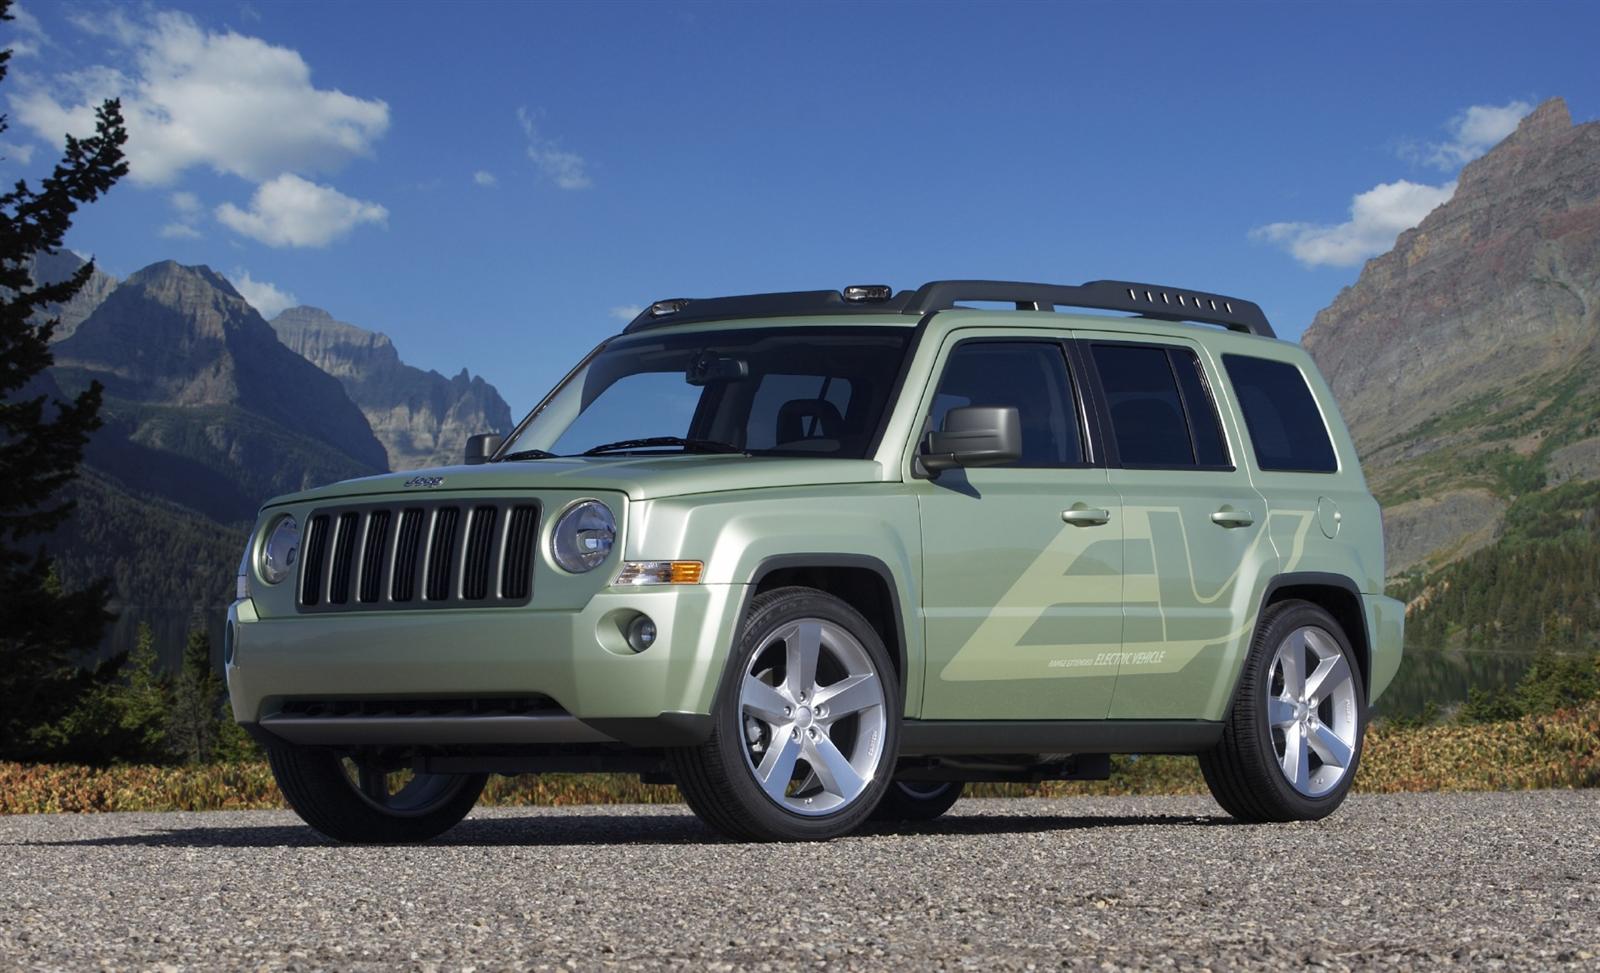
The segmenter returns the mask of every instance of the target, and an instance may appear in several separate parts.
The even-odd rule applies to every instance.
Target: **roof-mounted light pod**
[[[843,295],[845,300],[853,303],[883,301],[889,300],[892,295],[892,288],[888,285],[851,285],[844,288]]]
[[[659,317],[679,312],[690,303],[690,299],[670,299],[655,302],[651,305],[649,311],[652,317]]]

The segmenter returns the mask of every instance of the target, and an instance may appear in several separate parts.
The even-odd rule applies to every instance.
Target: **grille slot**
[[[532,570],[538,530],[539,505],[501,500],[478,500],[469,505],[448,501],[396,504],[362,504],[315,510],[310,514],[302,559],[298,606],[301,613],[317,613],[457,607],[503,607],[525,604],[532,596]]]
[[[443,507],[436,510],[433,527],[430,537],[427,567],[427,582],[425,590],[425,598],[430,601],[441,601],[450,597],[453,557],[456,546],[456,529],[460,510],[455,507]]]
[[[415,594],[418,553],[424,520],[426,515],[423,510],[412,509],[404,511],[401,517],[394,564],[391,596],[393,601],[402,603],[411,602]]]
[[[470,522],[467,532],[467,543],[464,555],[462,597],[467,600],[482,600],[487,596],[490,582],[490,561],[495,534],[494,530],[498,512],[497,508],[490,506],[480,506],[472,509]]]
[[[364,542],[358,599],[363,603],[377,602],[382,589],[382,578],[389,527],[392,514],[387,510],[376,510],[369,515]]]
[[[332,561],[330,569],[329,602],[342,605],[348,601],[354,542],[360,518],[354,511],[344,513],[338,518],[334,540]]]
[[[327,528],[329,519],[325,514],[311,518],[302,558],[301,604],[307,606],[316,606],[320,601]]]
[[[503,575],[501,586],[501,597],[511,600],[527,599],[530,595],[532,562],[537,532],[538,508],[530,505],[521,505],[513,508],[507,533]]]

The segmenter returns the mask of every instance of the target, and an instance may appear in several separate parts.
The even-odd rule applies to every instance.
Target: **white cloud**
[[[287,171],[329,172],[355,157],[367,155],[389,126],[388,104],[313,86],[310,69],[298,52],[233,32],[211,33],[186,14],[164,11],[136,21],[114,8],[106,16],[73,15],[72,23],[117,45],[118,66],[101,65],[56,77],[47,85],[24,90],[10,99],[18,121],[53,143],[67,131],[82,135],[93,130],[93,109],[105,98],[121,96],[129,134],[127,150],[131,179],[144,184],[168,185],[189,167],[204,166],[259,182]]]
[[[171,193],[169,200],[174,209],[179,213],[186,216],[197,216],[202,211],[202,207],[197,196],[193,192],[183,191]]]
[[[288,172],[260,185],[252,197],[249,210],[242,210],[231,203],[225,203],[215,209],[217,219],[238,233],[274,247],[322,247],[366,223],[385,225],[389,213],[382,205],[349,197],[328,186],[318,185]]]
[[[643,306],[633,305],[623,305],[611,308],[609,312],[610,316],[614,319],[623,322],[630,322],[643,310]]]
[[[0,159],[7,161],[14,161],[22,165],[27,165],[31,163],[35,148],[32,144],[0,141]]]
[[[1519,122],[1536,107],[1528,102],[1514,100],[1503,106],[1474,105],[1457,114],[1445,126],[1452,136],[1448,141],[1428,143],[1423,146],[1407,145],[1401,154],[1411,161],[1424,163],[1449,172],[1479,157],[1514,131]]]
[[[193,192],[179,191],[169,195],[168,199],[176,215],[175,219],[161,227],[157,235],[167,239],[197,239],[203,236],[196,225],[203,214],[203,208],[197,196]]]
[[[18,2],[12,6],[10,13],[17,36],[13,38],[9,48],[14,56],[19,58],[39,55],[42,48],[51,44],[50,38],[37,17]]]
[[[558,141],[544,137],[539,132],[533,116],[525,107],[518,107],[516,114],[527,140],[527,154],[537,167],[560,188],[567,190],[577,190],[592,187],[592,181],[587,173],[587,163],[579,154],[561,149]]]
[[[1455,182],[1434,186],[1401,180],[1379,185],[1352,198],[1349,221],[1330,225],[1301,222],[1278,222],[1255,228],[1250,233],[1251,238],[1283,246],[1304,266],[1353,266],[1390,249],[1401,232],[1416,225],[1435,208],[1449,199],[1455,190]]]
[[[475,184],[481,187],[492,187],[496,186],[498,181],[496,176],[491,172],[484,170],[478,170],[473,175],[473,180]]]
[[[258,281],[252,278],[248,271],[237,268],[228,278],[241,296],[265,318],[270,320],[289,307],[297,306],[300,302],[294,294],[285,291],[266,281]]]

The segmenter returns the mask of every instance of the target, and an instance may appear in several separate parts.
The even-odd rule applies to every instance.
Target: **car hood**
[[[404,492],[478,490],[506,493],[546,490],[623,492],[633,501],[690,494],[779,487],[882,481],[884,469],[876,461],[731,455],[675,454],[667,456],[567,457],[395,472],[348,480],[272,500],[267,505]]]

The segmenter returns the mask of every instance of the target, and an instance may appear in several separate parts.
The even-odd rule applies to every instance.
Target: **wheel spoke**
[[[853,798],[866,783],[833,742],[823,734],[813,739],[808,739],[805,744],[805,756],[826,791],[846,800]]]
[[[772,797],[781,802],[785,795],[798,759],[802,752],[802,745],[790,732],[774,734],[774,738],[756,771],[756,776],[763,789]]]
[[[772,686],[753,676],[746,675],[741,692],[741,704],[744,712],[770,725],[778,725],[788,723],[789,715],[784,711],[791,705],[782,688]]]
[[[1313,727],[1309,735],[1309,745],[1325,763],[1341,768],[1348,768],[1353,757],[1352,748],[1348,745],[1328,726],[1320,724]]]
[[[1328,658],[1321,659],[1316,669],[1305,682],[1309,699],[1316,701],[1324,699],[1351,679],[1351,671],[1344,655],[1340,652]]]
[[[827,707],[826,723],[883,703],[881,684],[875,673],[848,676],[844,679],[817,690],[813,707]]]
[[[1283,676],[1283,696],[1293,699],[1304,698],[1305,684],[1305,640],[1302,634],[1296,633],[1288,638],[1276,656]]]
[[[1274,697],[1269,699],[1267,704],[1269,724],[1274,727],[1284,727],[1296,722],[1297,716],[1294,702],[1286,698]]]
[[[1299,791],[1306,792],[1309,786],[1309,750],[1306,738],[1298,722],[1285,729],[1285,747],[1280,763],[1285,776]]]
[[[817,668],[821,649],[822,635],[821,623],[808,619],[796,624],[793,631],[786,636],[786,685],[791,696],[798,701],[804,698],[808,699],[815,685]]]

